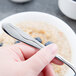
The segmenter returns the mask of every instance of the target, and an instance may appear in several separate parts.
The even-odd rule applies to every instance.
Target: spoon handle
[[[2,28],[7,34],[16,39],[23,42],[36,48],[40,49],[44,47],[45,47],[45,46],[36,40],[26,33],[22,31],[22,30],[15,26],[9,23],[4,23],[3,25],[2,23]],[[76,75],[76,71],[73,65],[68,61],[59,55],[54,56],[61,61],[73,70]]]

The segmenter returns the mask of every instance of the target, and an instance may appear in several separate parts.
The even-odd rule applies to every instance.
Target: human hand
[[[55,57],[57,49],[57,46],[55,44],[51,44],[47,46],[46,47],[41,49],[42,50],[39,50],[28,45],[23,43],[19,43],[11,46],[1,47],[0,48],[0,76],[55,76],[55,75],[54,73],[50,62],[54,62],[53,63],[61,65],[63,63],[59,61],[56,59],[52,59]]]

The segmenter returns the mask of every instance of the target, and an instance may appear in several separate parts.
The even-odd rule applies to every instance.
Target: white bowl
[[[70,18],[76,20],[76,1],[70,0],[59,0],[58,3],[60,9],[64,14],[65,15]]]
[[[42,22],[40,21],[48,23],[56,27],[65,34],[65,35],[69,41],[70,47],[71,45],[72,53],[72,62],[75,66],[76,64],[76,58],[75,60],[76,56],[76,36],[73,30],[63,21],[58,18],[48,14],[39,12],[24,12],[20,13],[10,16],[6,18],[1,21],[0,20],[0,25],[2,25],[2,23],[7,22],[9,22],[15,24],[19,22],[26,21],[38,21]],[[72,70],[68,70],[65,76],[74,76]],[[2,33],[2,29],[0,26],[0,33]],[[71,71],[71,72],[70,73],[70,71]]]
[[[10,0],[17,3],[22,3],[32,1],[30,0]]]

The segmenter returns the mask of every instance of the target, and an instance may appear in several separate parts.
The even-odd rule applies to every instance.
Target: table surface
[[[0,0],[0,20],[1,20],[6,17],[16,13],[27,11],[38,11],[48,13],[53,15],[61,19],[67,23],[68,25],[69,23],[69,25],[75,32],[76,34],[76,20],[73,20],[67,17],[59,10],[58,5],[58,0],[31,0],[31,2],[26,3],[22,4],[19,4],[11,2],[11,0]]]

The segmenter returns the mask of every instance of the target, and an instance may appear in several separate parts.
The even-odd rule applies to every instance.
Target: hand
[[[43,48],[40,50],[39,50],[28,45],[23,43],[18,43],[20,44],[11,45],[13,46],[0,47],[0,76],[55,76],[50,62],[52,62],[57,64],[61,64],[63,63],[57,60],[58,59],[52,59],[55,57],[57,49],[57,46],[54,44],[49,45],[44,48]]]

